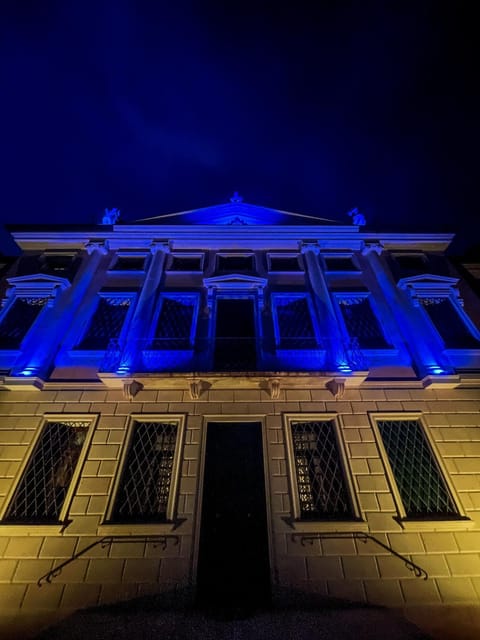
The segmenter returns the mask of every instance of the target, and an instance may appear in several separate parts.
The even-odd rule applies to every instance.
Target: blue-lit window
[[[358,272],[359,270],[351,256],[324,256],[325,263],[325,267],[327,271],[338,272]]]
[[[81,340],[75,348],[79,350],[106,350],[111,340],[116,340],[120,338],[130,309],[132,304],[132,295],[117,295],[101,294],[95,311]]]
[[[304,271],[299,261],[300,255],[276,254],[271,254],[267,256],[267,261],[268,271],[272,272],[287,273]]]
[[[189,349],[193,347],[195,335],[198,306],[198,294],[165,294],[161,296],[159,312],[155,320],[153,338],[150,348],[157,349]]]
[[[0,321],[0,349],[19,349],[23,340],[44,307],[48,299],[44,297],[28,296],[30,297],[16,297],[11,305],[5,311]]]
[[[308,294],[272,294],[273,317],[276,343],[279,348],[284,349],[312,349],[317,348],[318,344],[316,325],[314,318],[312,303]]]
[[[480,337],[467,316],[449,297],[421,297],[420,301],[423,308],[439,334],[446,348],[457,349],[480,349]],[[477,337],[472,333],[477,333]]]
[[[376,419],[376,424],[389,466],[387,470],[393,483],[401,517],[416,519],[444,519],[461,517],[453,496],[422,425],[418,419]]]
[[[351,340],[355,342],[361,349],[380,349],[389,348],[390,346],[386,340],[379,322],[373,311],[370,300],[369,295],[338,295],[337,293],[336,297],[346,328]]]

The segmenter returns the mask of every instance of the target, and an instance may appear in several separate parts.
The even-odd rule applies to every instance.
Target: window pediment
[[[51,297],[57,293],[57,288],[63,290],[70,287],[69,279],[46,274],[38,273],[36,274],[8,278],[7,281],[10,286],[9,291],[15,292],[15,295],[22,295],[26,296],[33,295],[39,295]]]
[[[204,278],[204,286],[208,289],[219,289],[217,290],[233,289],[254,290],[263,289],[267,283],[267,279],[255,276],[251,276],[242,274],[227,274],[229,275],[217,276],[209,278]]]

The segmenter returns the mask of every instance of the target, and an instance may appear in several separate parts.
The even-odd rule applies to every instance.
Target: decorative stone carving
[[[280,379],[273,378],[275,379],[268,379],[267,382],[268,387],[270,394],[271,400],[275,400],[279,399],[280,395]]]
[[[328,391],[330,391],[336,400],[340,399],[343,397],[345,390],[345,379],[334,378],[326,383],[326,387]]]
[[[373,252],[380,256],[383,251],[383,247],[381,243],[376,241],[372,242],[365,242],[362,249],[362,256],[366,256]]]
[[[93,255],[94,251],[98,251],[101,255],[105,255],[108,253],[109,247],[108,241],[105,239],[92,239],[87,243],[85,248],[88,254],[89,255]]]
[[[143,390],[143,384],[136,380],[125,383],[123,387],[123,392],[124,396],[127,400],[132,401],[139,391]]]

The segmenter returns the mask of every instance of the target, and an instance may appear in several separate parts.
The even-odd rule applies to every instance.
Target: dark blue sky
[[[315,11],[301,3],[235,1],[174,2],[45,0],[3,0],[0,7],[1,175],[0,219],[5,223],[93,223],[106,207],[120,207],[124,221],[223,202],[237,189],[247,202],[349,221],[346,212],[355,206],[365,213],[370,229],[457,231],[465,238],[458,247],[480,242],[480,217],[478,202],[479,99],[475,18],[466,3],[412,2],[319,2]]]

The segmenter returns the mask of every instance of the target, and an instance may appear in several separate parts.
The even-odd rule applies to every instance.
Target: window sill
[[[475,528],[475,522],[467,517],[449,520],[423,520],[403,519],[395,516],[394,519],[404,530],[409,531],[460,531]]]
[[[120,535],[164,535],[172,533],[178,529],[183,523],[168,522],[160,523],[159,523],[137,524],[133,523],[119,524],[103,524],[98,527],[97,532],[99,536]]]
[[[314,521],[304,520],[295,520],[288,518],[284,518],[284,520],[296,533],[311,533],[334,532],[347,532],[360,531],[369,532],[369,527],[368,523],[362,520],[340,521],[324,521],[318,520]]]
[[[24,536],[28,536],[61,535],[66,532],[68,532],[68,526],[66,529],[62,523],[50,524],[36,524],[32,523],[28,524],[20,524],[0,523],[0,536],[8,536],[12,537],[17,535]]]

